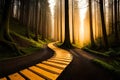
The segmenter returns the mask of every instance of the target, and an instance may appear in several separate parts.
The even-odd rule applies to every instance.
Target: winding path
[[[25,69],[15,73],[11,74],[6,77],[1,78],[0,80],[9,80],[7,79],[14,80],[24,80],[28,79],[33,80],[56,80],[59,76],[72,60],[72,55],[67,51],[54,46],[53,44],[56,42],[52,42],[54,43],[50,43],[49,42],[48,47],[52,49],[55,53],[53,57],[47,60],[42,62],[43,63],[39,63]]]

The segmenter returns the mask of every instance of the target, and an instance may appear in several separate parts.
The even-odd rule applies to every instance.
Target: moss
[[[114,67],[106,62],[98,59],[93,59],[92,61],[96,64],[112,72],[115,71]]]
[[[120,78],[119,75],[120,77],[120,62],[114,60],[110,62],[109,63],[102,60],[97,59],[93,59],[92,62],[99,66],[112,73],[117,77]]]
[[[29,39],[16,33],[12,31],[11,32],[12,38],[14,35],[14,41],[16,37],[17,38],[19,38],[15,40],[17,41],[15,41],[17,46],[20,47],[18,48],[22,50],[19,50],[25,53],[22,55],[21,56],[28,55],[36,51],[40,50],[41,47],[42,49],[43,43],[41,40],[42,43],[34,41],[33,39]],[[0,60],[11,59],[9,58],[19,57],[18,54],[17,56],[15,52],[14,52],[9,48],[0,46]],[[26,46],[19,45],[17,44],[23,44]]]
[[[109,56],[107,52],[100,52],[93,50],[90,49],[86,47],[82,48],[82,49],[93,54],[106,57],[110,57]]]
[[[82,48],[80,45],[76,44],[72,44],[74,48],[75,47],[78,48]]]
[[[55,44],[58,46],[60,46],[64,43],[59,42]]]
[[[24,40],[25,41],[32,43],[29,45],[36,47],[42,47],[43,45],[43,44],[33,40],[34,39],[29,39],[26,37],[20,35],[14,32],[11,32],[11,34],[16,36]]]
[[[26,48],[22,48],[21,50],[27,54],[30,54],[39,50],[40,50],[40,48],[34,47],[28,47]]]

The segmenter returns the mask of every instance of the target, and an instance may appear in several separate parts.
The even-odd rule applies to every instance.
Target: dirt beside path
[[[63,72],[59,77],[58,80],[116,80],[118,79],[114,79],[113,75],[109,73],[103,69],[97,66],[91,62],[91,59],[95,58],[95,56],[92,56],[87,53],[86,52],[79,49],[74,49],[70,50],[70,51],[73,56],[73,61],[71,63]]]
[[[2,61],[0,63],[0,77],[2,77],[10,74],[16,72],[25,68],[33,65],[39,62],[46,60],[51,57],[53,56],[53,51],[51,49],[46,46],[44,47],[46,48],[41,49],[38,51],[32,54],[27,56],[23,56],[11,59]]]

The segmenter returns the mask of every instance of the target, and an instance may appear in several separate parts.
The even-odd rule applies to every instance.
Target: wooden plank
[[[21,70],[20,73],[27,77],[28,79],[33,80],[45,80],[45,79],[41,77],[27,69],[23,69],[25,70]]]
[[[70,63],[68,62],[61,61],[49,59],[48,61],[57,63],[62,64],[68,65]]]
[[[56,74],[51,73],[37,67],[33,66],[31,67],[29,67],[29,69],[45,77],[48,79],[55,80],[57,79],[58,75]]]
[[[71,59],[64,59],[56,58],[52,58],[48,60],[56,60],[60,61],[71,62]]]
[[[72,58],[70,57],[66,58],[62,57],[54,57],[50,59],[57,59],[68,60],[72,60]]]
[[[41,64],[37,64],[37,66],[44,68],[49,71],[54,72],[58,74],[60,74],[63,70],[57,68],[52,66],[47,65],[40,63]]]
[[[26,80],[18,73],[15,73],[13,74],[7,76],[12,80]]]
[[[57,67],[64,69],[67,65],[60,64],[51,62],[45,61],[41,62],[45,64],[46,64]]]

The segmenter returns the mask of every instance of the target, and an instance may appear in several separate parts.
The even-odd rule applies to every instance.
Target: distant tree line
[[[26,26],[25,29],[26,31],[25,36],[28,38],[32,38],[37,41],[39,41],[39,39],[45,40],[46,39],[51,39],[63,42],[63,44],[64,46],[69,48],[72,46],[71,43],[76,43],[74,44],[80,43],[79,32],[79,28],[80,28],[77,22],[78,20],[79,24],[81,24],[77,18],[80,16],[75,14],[79,13],[80,8],[79,7],[80,5],[78,0],[55,0],[56,2],[53,19],[51,17],[52,14],[51,13],[48,0],[0,0],[0,13],[2,13],[2,17],[0,27],[0,44],[4,44],[8,45],[9,44],[12,46],[16,46],[16,50],[17,48],[17,47],[14,43],[12,38],[9,33],[9,21],[10,17],[12,17],[19,21],[22,24]],[[88,36],[89,38],[88,42],[91,44],[91,47],[101,46],[107,49],[109,48],[111,43],[109,39],[108,40],[108,35],[114,34],[114,44],[118,44],[119,43],[120,23],[120,5],[119,0],[88,0],[86,8],[88,9],[87,11],[85,20],[84,24],[84,32],[85,40]],[[72,29],[70,32],[71,27],[70,26],[69,19],[70,21],[70,14],[72,14]],[[72,3],[72,7],[71,9],[69,5],[70,1]],[[72,13],[69,12],[69,10],[72,10]],[[52,23],[52,21],[54,18],[54,23]],[[50,34],[53,32],[54,32],[54,34]],[[34,36],[30,35],[33,34],[34,34]],[[88,31],[88,32],[86,31],[87,29]],[[88,40],[84,41],[85,42]]]

